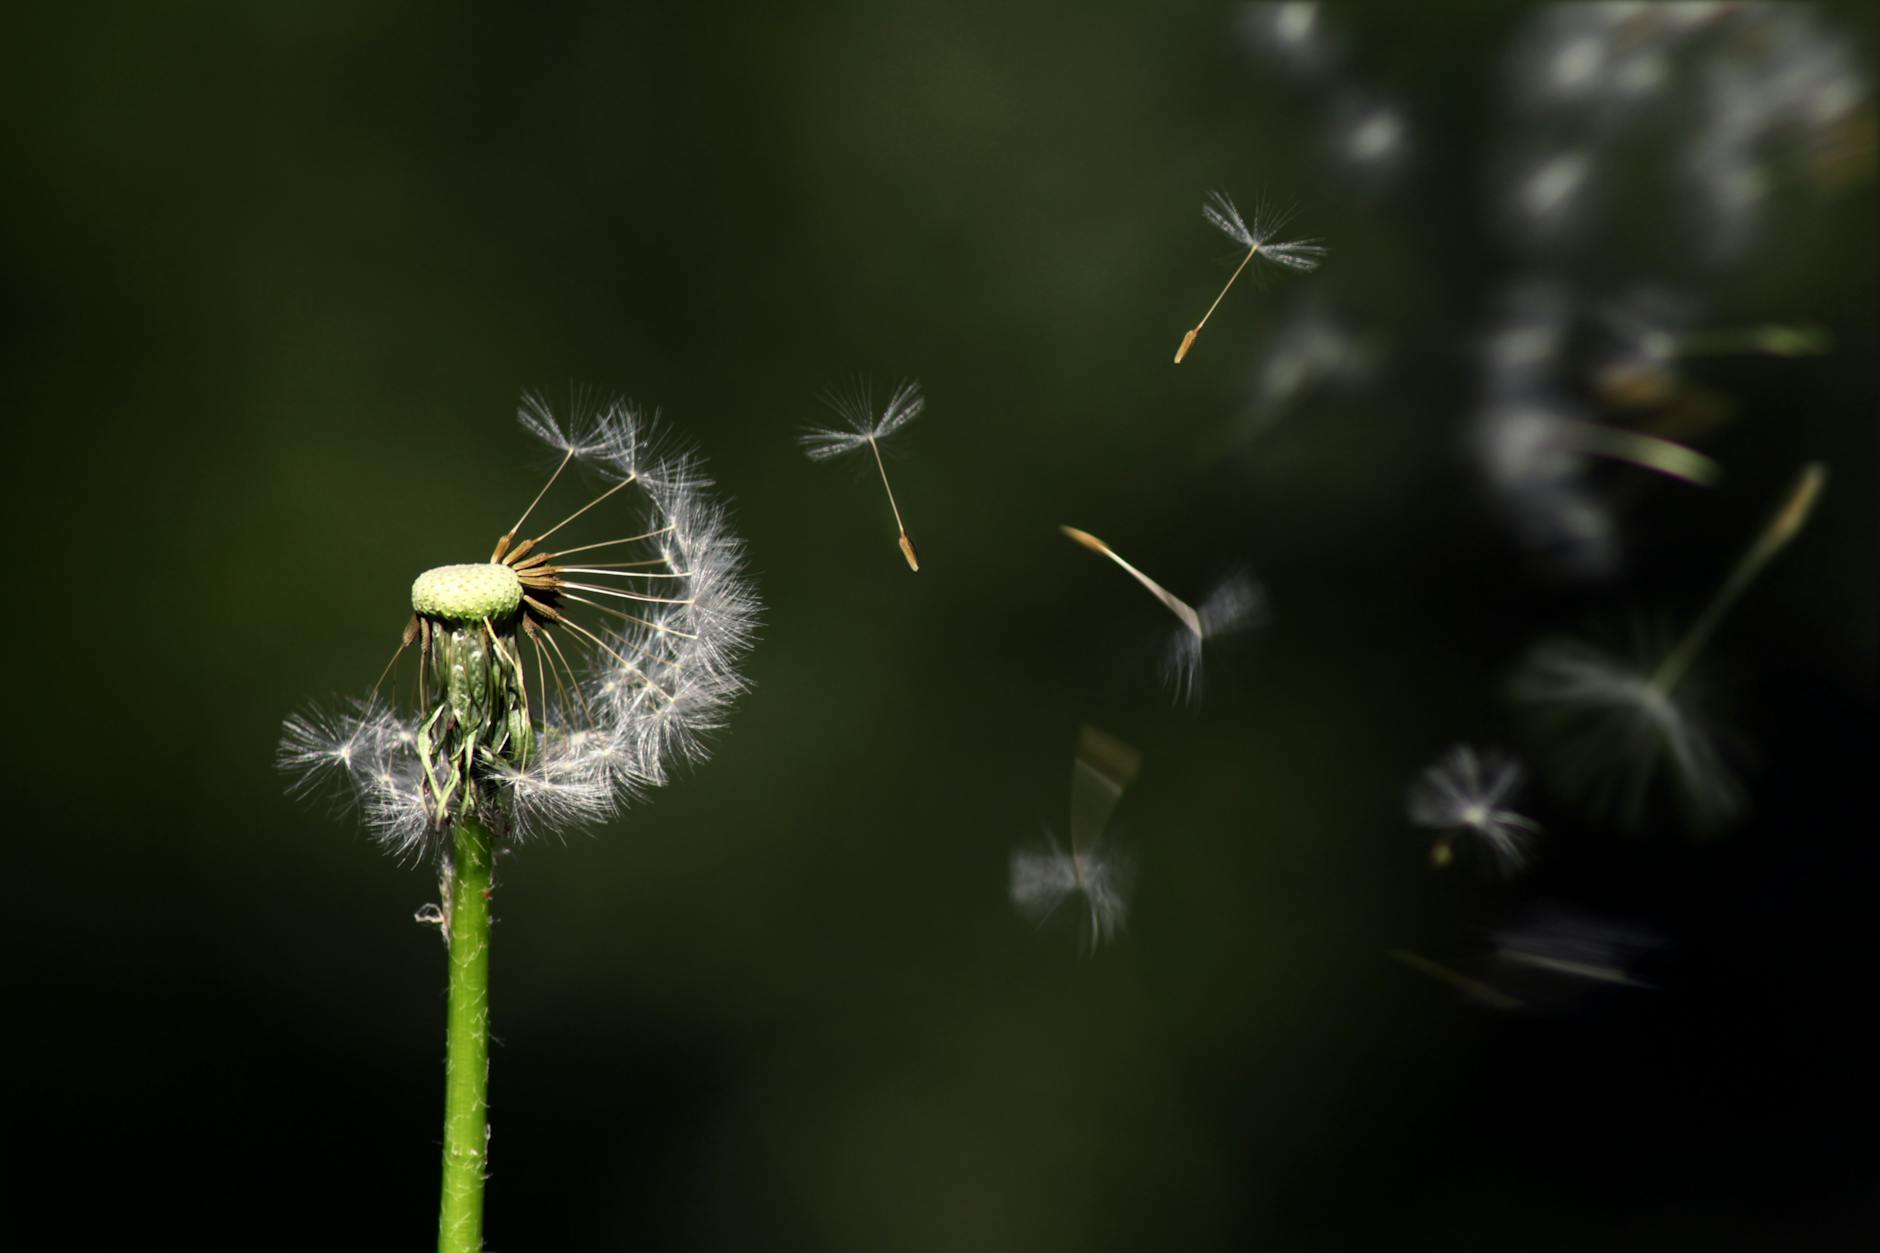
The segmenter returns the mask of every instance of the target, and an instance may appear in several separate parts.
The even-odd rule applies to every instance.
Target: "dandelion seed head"
[[[643,789],[666,780],[674,760],[698,760],[743,681],[739,667],[756,625],[759,604],[744,574],[742,549],[695,458],[661,449],[654,422],[623,401],[579,398],[571,416],[561,419],[538,397],[526,396],[518,414],[522,427],[562,456],[553,473],[487,561],[440,567],[421,574],[412,587],[413,618],[398,653],[417,646],[416,709],[397,715],[375,695],[346,717],[299,713],[285,722],[278,759],[300,790],[323,777],[343,777],[366,825],[389,851],[410,858],[443,850],[439,835],[460,817],[473,816],[508,841],[605,822]],[[575,506],[550,494],[576,464],[592,470],[607,486]],[[539,508],[561,520],[522,529]]]

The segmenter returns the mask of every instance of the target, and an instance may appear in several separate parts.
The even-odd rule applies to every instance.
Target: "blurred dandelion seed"
[[[1269,218],[1257,211],[1250,227],[1230,198],[1222,192],[1213,191],[1203,205],[1204,219],[1248,251],[1197,324],[1185,334],[1174,357],[1176,365],[1185,359],[1205,325],[1227,293],[1257,255],[1281,266],[1303,272],[1310,272],[1319,267],[1327,250],[1314,240],[1276,241],[1271,237],[1284,225],[1284,216]]]
[[[1637,826],[1660,770],[1667,767],[1683,811],[1693,828],[1709,831],[1735,815],[1741,804],[1741,790],[1684,688],[1689,672],[1721,621],[1766,566],[1803,528],[1827,481],[1826,467],[1810,462],[1764,529],[1757,535],[1685,634],[1646,671],[1579,640],[1549,640],[1534,648],[1511,682],[1512,697],[1528,710],[1551,747],[1551,771],[1559,784],[1595,812],[1612,812],[1628,824]]]
[[[1385,955],[1417,972],[1460,991],[1470,999],[1490,1008],[1506,1011],[1521,1008],[1523,1003],[1491,985],[1409,950],[1391,949]]]
[[[918,382],[906,381],[898,385],[879,415],[875,414],[866,383],[859,381],[847,391],[825,393],[824,402],[847,424],[845,428],[810,428],[798,438],[808,457],[815,460],[831,459],[867,446],[873,455],[898,529],[898,546],[911,571],[919,571],[918,554],[902,520],[886,471],[879,443],[920,415],[925,405]]]
[[[1043,927],[1068,902],[1080,897],[1084,906],[1076,921],[1083,948],[1090,953],[1122,933],[1135,873],[1132,861],[1115,847],[1109,831],[1110,820],[1122,794],[1140,771],[1140,755],[1133,747],[1089,725],[1080,727],[1072,769],[1070,806],[1071,836],[1067,852],[1046,829],[1043,846],[1015,849],[1010,858],[1009,894],[1014,905],[1034,926]]]
[[[1200,695],[1204,646],[1209,641],[1262,625],[1267,619],[1267,599],[1263,588],[1249,571],[1239,570],[1227,576],[1211,590],[1198,611],[1120,556],[1101,539],[1083,530],[1065,525],[1058,529],[1075,543],[1114,562],[1161,602],[1176,617],[1180,625],[1167,644],[1162,657],[1162,672],[1178,703],[1192,704]]]
[[[1526,865],[1533,838],[1540,830],[1540,825],[1505,805],[1519,788],[1525,774],[1518,762],[1498,752],[1477,753],[1472,747],[1457,745],[1419,775],[1408,793],[1407,810],[1412,823],[1441,832],[1431,849],[1431,863],[1441,869],[1454,860],[1456,840],[1466,838],[1481,848],[1501,875],[1512,875]]]
[[[1549,906],[1534,910],[1520,925],[1493,933],[1496,963],[1557,978],[1643,989],[1650,989],[1653,985],[1633,972],[1641,959],[1663,944],[1660,936],[1638,928],[1598,919],[1579,912]]]

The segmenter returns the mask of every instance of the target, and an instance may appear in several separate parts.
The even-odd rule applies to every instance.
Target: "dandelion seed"
[[[1500,965],[1537,973],[1548,978],[1644,989],[1653,986],[1635,972],[1641,960],[1663,943],[1658,935],[1635,927],[1610,922],[1577,912],[1550,906],[1535,909],[1520,925],[1494,932],[1495,959]]]
[[[1288,317],[1272,338],[1254,366],[1251,404],[1241,424],[1243,436],[1252,437],[1274,427],[1319,389],[1330,386],[1358,386],[1368,377],[1378,355],[1371,339],[1356,334],[1347,323],[1315,302]]]
[[[1140,756],[1134,748],[1092,727],[1081,727],[1072,769],[1070,846],[1067,852],[1047,829],[1043,846],[1015,849],[1010,860],[1009,894],[1014,905],[1033,925],[1043,927],[1069,901],[1081,899],[1083,909],[1075,921],[1084,947],[1089,953],[1119,935],[1124,926],[1134,874],[1133,862],[1116,848],[1108,827],[1116,805],[1140,769]]]
[[[1268,619],[1266,591],[1249,572],[1242,570],[1228,575],[1212,588],[1196,612],[1200,631],[1190,631],[1185,623],[1169,636],[1162,658],[1162,674],[1177,704],[1192,705],[1201,698],[1204,643],[1263,625]]]
[[[1204,219],[1248,251],[1197,325],[1185,334],[1174,357],[1177,365],[1185,359],[1205,325],[1228,291],[1257,254],[1278,265],[1302,272],[1309,272],[1319,267],[1327,251],[1314,240],[1276,241],[1271,237],[1284,225],[1284,218],[1262,221],[1263,215],[1257,211],[1250,227],[1229,197],[1220,191],[1211,192],[1203,207]]]
[[[926,405],[917,382],[901,382],[878,415],[874,411],[866,385],[859,383],[846,392],[825,394],[825,403],[847,424],[845,428],[810,428],[799,437],[808,457],[817,460],[834,458],[867,446],[873,455],[897,525],[899,548],[911,571],[919,571],[917,552],[903,522],[889,482],[879,443],[918,417]]]
[[[1554,1012],[1582,1005],[1591,997],[1617,990],[1648,990],[1655,986],[1638,973],[1641,964],[1664,943],[1660,936],[1638,927],[1612,922],[1559,906],[1544,905],[1531,910],[1518,924],[1491,933],[1490,972],[1480,978],[1405,950],[1388,950],[1387,956],[1431,978],[1451,986],[1478,1003],[1501,1011]]]
[[[1826,482],[1826,467],[1810,463],[1765,529],[1757,536],[1686,633],[1647,670],[1582,641],[1557,639],[1537,645],[1517,672],[1510,688],[1516,701],[1527,708],[1551,747],[1552,770],[1559,784],[1596,812],[1613,813],[1631,826],[1640,821],[1655,780],[1667,771],[1688,821],[1701,831],[1715,828],[1741,808],[1741,792],[1685,684],[1689,671],[1723,618],[1771,559],[1801,531]]]
[[[1256,627],[1267,619],[1265,591],[1249,572],[1237,571],[1221,581],[1196,610],[1116,553],[1100,538],[1075,527],[1060,526],[1060,531],[1077,544],[1114,562],[1161,602],[1181,624],[1164,649],[1162,669],[1178,703],[1192,703],[1199,696],[1204,645],[1208,641]]]
[[[1520,787],[1524,774],[1518,762],[1495,752],[1480,754],[1468,746],[1456,746],[1420,774],[1408,793],[1407,812],[1412,823],[1442,832],[1431,848],[1432,865],[1445,868],[1454,858],[1456,840],[1464,838],[1479,846],[1503,875],[1511,875],[1526,866],[1533,837],[1541,830],[1538,824],[1504,804]]]
[[[1404,152],[1407,128],[1402,114],[1390,105],[1378,105],[1359,113],[1344,126],[1339,136],[1339,147],[1346,158],[1363,167],[1379,168],[1393,164]]]

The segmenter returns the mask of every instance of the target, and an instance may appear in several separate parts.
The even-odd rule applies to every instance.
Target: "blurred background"
[[[768,613],[752,682],[712,760],[600,831],[518,851],[498,872],[489,1244],[496,1249],[1080,1250],[1162,1248],[1858,1248],[1880,1233],[1871,1025],[1876,749],[1874,75],[1872,10],[1731,4],[1515,6],[1457,1],[1413,6],[993,4],[483,7],[363,4],[44,7],[15,18],[0,149],[7,212],[8,392],[19,747],[4,869],[7,1228],[23,1249],[169,1237],[196,1247],[418,1248],[434,1239],[445,954],[412,913],[437,895],[434,872],[384,857],[350,815],[287,799],[272,757],[285,714],[367,688],[396,643],[418,570],[482,556],[550,464],[512,423],[521,390],[601,386],[662,409],[732,498]],[[1628,830],[1553,781],[1507,679],[1536,639],[1688,624],[1809,459],[1832,474],[1812,523],[1721,626],[1699,669],[1719,739],[1750,800],[1740,821],[1701,837],[1661,805]],[[1116,820],[1140,874],[1126,935],[1090,957],[1007,902],[1010,850],[1065,824],[1072,741],[1086,721],[1143,753]],[[1514,880],[1434,868],[1403,801],[1416,774],[1456,742],[1519,750],[1538,765],[1521,807],[1546,825],[1535,866]],[[1190,599],[1242,563],[1265,583],[1272,622],[1213,651],[1200,708],[1175,709],[1154,670],[1171,618],[1117,571],[1061,538],[1078,524]],[[891,472],[924,568],[906,570],[871,466],[812,465],[794,443],[826,387],[918,377],[930,402]],[[1179,369],[1169,356],[1240,258],[1198,211],[1210,189],[1280,209],[1331,250],[1321,271],[1235,288]],[[1653,432],[1702,449],[1723,471],[1706,487],[1579,454],[1552,420]],[[1509,951],[1576,952],[1511,978]]]

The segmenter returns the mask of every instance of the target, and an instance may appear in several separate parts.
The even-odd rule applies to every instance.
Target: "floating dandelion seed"
[[[1466,837],[1482,849],[1501,873],[1508,876],[1525,867],[1534,835],[1540,831],[1539,824],[1504,805],[1519,788],[1524,774],[1518,762],[1494,751],[1482,754],[1467,746],[1456,746],[1420,774],[1408,793],[1408,817],[1415,824],[1442,832],[1431,848],[1431,863],[1442,868],[1454,860],[1456,840]]]
[[[1355,332],[1343,319],[1314,300],[1287,317],[1271,337],[1254,365],[1251,402],[1240,424],[1240,434],[1250,438],[1275,426],[1321,388],[1332,386],[1356,387],[1367,378],[1379,355],[1372,340]]]
[[[1686,818],[1698,829],[1712,829],[1734,815],[1741,805],[1741,791],[1683,685],[1691,668],[1722,619],[1771,559],[1801,531],[1827,479],[1824,465],[1807,465],[1774,517],[1752,543],[1684,636],[1648,672],[1577,639],[1548,641],[1536,647],[1514,677],[1511,690],[1550,741],[1552,770],[1559,784],[1596,812],[1612,812],[1632,826],[1639,822],[1655,779],[1667,769]]]
[[[1214,311],[1238,278],[1257,255],[1282,266],[1302,272],[1316,270],[1326,254],[1326,249],[1313,240],[1275,241],[1272,237],[1284,224],[1283,217],[1267,220],[1257,211],[1251,228],[1231,200],[1222,192],[1214,191],[1203,205],[1203,218],[1248,251],[1197,325],[1185,334],[1174,357],[1177,365],[1183,361]]]
[[[1492,1009],[1546,1012],[1574,1008],[1595,997],[1619,990],[1651,990],[1654,985],[1637,973],[1644,961],[1664,943],[1656,933],[1548,904],[1531,910],[1519,924],[1493,933],[1488,979],[1478,978],[1407,950],[1389,950],[1386,955]]]
[[[487,1111],[490,902],[497,854],[528,835],[606,820],[637,789],[664,781],[671,760],[702,755],[701,734],[716,727],[742,682],[736,665],[748,644],[758,606],[741,572],[742,553],[693,462],[652,454],[639,416],[618,401],[579,415],[567,429],[538,400],[526,398],[519,414],[523,426],[563,455],[555,471],[485,561],[427,569],[411,586],[412,617],[371,696],[343,715],[307,713],[287,719],[277,757],[301,791],[330,777],[344,781],[376,838],[395,854],[437,856],[442,904],[418,911],[418,921],[441,927],[449,948],[449,1024],[439,1248],[447,1253],[479,1251],[489,1137]],[[580,462],[610,484],[532,537],[516,540],[566,470]],[[415,643],[420,657],[415,711],[398,713],[378,693],[400,656]],[[607,538],[582,539],[567,528],[591,525],[611,515]]]
[[[1196,611],[1200,631],[1189,630],[1185,621],[1168,639],[1162,658],[1162,674],[1177,703],[1191,705],[1201,698],[1204,642],[1259,626],[1267,620],[1265,589],[1244,569],[1226,576],[1211,589]]]
[[[1076,527],[1060,526],[1060,531],[1076,543],[1115,562],[1175,615],[1180,625],[1167,644],[1162,659],[1162,672],[1178,703],[1192,703],[1200,694],[1204,645],[1208,641],[1261,625],[1267,618],[1267,602],[1263,587],[1246,571],[1236,571],[1214,586],[1197,611],[1127,561],[1097,537]]]
[[[1520,925],[1493,933],[1497,964],[1536,974],[1559,983],[1571,981],[1646,989],[1654,986],[1635,972],[1642,959],[1664,943],[1656,933],[1551,906],[1535,909]]]
[[[899,513],[880,449],[880,442],[918,417],[926,405],[917,382],[907,381],[898,386],[879,415],[875,415],[866,384],[858,383],[848,391],[827,393],[823,400],[847,424],[847,428],[809,428],[799,439],[809,457],[816,460],[831,459],[867,446],[873,455],[898,527],[898,545],[911,571],[919,571],[918,556]]]
[[[1066,902],[1081,896],[1084,908],[1076,922],[1086,951],[1092,952],[1122,932],[1133,882],[1133,863],[1114,847],[1108,825],[1122,794],[1140,771],[1140,754],[1130,746],[1088,725],[1081,727],[1073,763],[1070,807],[1071,837],[1068,853],[1047,830],[1044,847],[1020,848],[1011,855],[1009,890],[1013,905],[1036,926],[1043,927]]]

